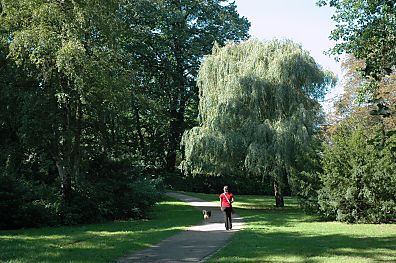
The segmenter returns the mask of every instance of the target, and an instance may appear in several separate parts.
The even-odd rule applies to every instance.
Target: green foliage
[[[83,146],[89,144],[85,139],[101,137],[92,120],[101,118],[97,112],[108,112],[111,106],[119,104],[124,105],[129,86],[126,80],[125,54],[116,51],[122,46],[122,41],[114,37],[125,28],[116,14],[120,6],[115,1],[107,1],[104,5],[95,2],[83,4],[71,1],[21,1],[6,1],[1,20],[3,37],[8,40],[7,47],[9,63],[14,63],[24,70],[24,74],[34,80],[32,84],[21,89],[17,96],[19,125],[14,128],[20,136],[18,144],[26,154],[32,156],[46,155],[58,169],[62,194],[62,202],[70,203],[73,185],[79,176],[81,163],[89,157]],[[123,107],[112,107],[113,111],[121,114]],[[118,78],[114,81],[110,81],[115,73],[113,67],[117,69]]]
[[[318,190],[322,188],[322,184],[319,178],[319,174],[323,171],[322,166],[321,160],[321,156],[323,156],[323,141],[319,139],[316,135],[313,140],[310,148],[306,148],[297,158],[297,165],[296,171],[302,171],[300,172],[296,172],[291,175],[289,182],[292,190],[293,196],[297,196],[301,207],[308,213],[317,213],[319,209],[318,200]]]
[[[385,118],[372,113],[373,105],[358,105],[353,102],[357,97],[359,88],[365,82],[356,70],[362,62],[350,57],[344,64],[346,71],[347,81],[345,85],[345,92],[341,98],[336,104],[336,109],[335,113],[336,121],[327,126],[323,134],[325,138],[324,150],[319,147],[321,166],[296,178],[297,191],[304,208],[308,211],[316,213],[328,219],[357,223],[366,222],[377,223],[392,220],[396,217],[395,212],[395,167],[395,121],[393,117],[389,116]],[[379,90],[388,102],[392,102],[393,98],[391,91],[393,82],[392,77],[383,82]]]
[[[320,176],[323,186],[320,190],[318,197],[321,214],[329,218],[349,222],[369,222],[374,223],[383,222],[396,217],[396,180],[395,175],[396,167],[395,144],[396,136],[392,135],[382,146],[369,141],[370,136],[368,137],[361,128],[350,131],[341,127],[338,131],[332,138],[332,143],[326,147],[324,154],[323,165],[324,172]]]
[[[26,206],[29,213],[37,212],[32,221],[53,224],[73,224],[98,220],[145,216],[147,210],[162,197],[158,192],[161,182],[153,182],[144,171],[148,165],[162,169],[167,163],[174,170],[181,133],[196,121],[198,99],[196,85],[197,71],[204,55],[210,52],[213,42],[225,43],[229,40],[238,41],[248,37],[249,22],[237,13],[235,4],[227,1],[202,1],[137,0],[81,1],[61,0],[0,0],[0,170],[15,183],[3,191],[21,193],[19,201]],[[47,189],[41,196],[38,188],[23,192],[23,183],[30,185],[42,185]],[[32,226],[23,217],[14,226]],[[50,215],[51,219],[40,218],[42,213]],[[22,211],[22,205],[15,208]]]
[[[63,224],[68,225],[109,220],[147,217],[147,211],[163,198],[163,187],[161,178],[152,178],[141,175],[137,170],[133,170],[125,164],[116,163],[102,159],[100,163],[94,161],[95,167],[90,169],[91,173],[87,177],[79,177],[79,182],[73,190],[70,206],[63,206],[61,197],[55,185],[41,183],[37,180],[33,183],[29,180],[5,174],[0,175],[0,211],[2,215],[0,222],[0,229],[25,227],[48,226]]]
[[[396,3],[392,0],[376,0],[372,1],[366,0],[361,1],[347,0],[321,0],[317,2],[321,6],[327,4],[335,8],[335,14],[332,19],[336,22],[336,28],[331,32],[330,39],[338,41],[334,48],[330,49],[332,54],[340,54],[345,53],[354,55],[356,58],[365,60],[365,66],[362,70],[363,75],[371,81],[366,85],[361,87],[360,95],[375,95],[378,88],[377,82],[395,70],[396,62],[396,38],[394,32],[396,32]]]
[[[221,193],[224,185],[228,185],[234,194],[253,194],[272,195],[272,188],[269,178],[260,178],[256,176],[252,176],[248,177],[244,175],[229,176],[208,176],[204,174],[199,174],[192,176],[186,176],[182,174],[163,174],[164,182],[167,188],[179,191],[195,192],[200,193]],[[289,189],[285,189],[285,195],[291,194],[290,193]]]
[[[291,183],[293,190],[293,194],[298,197],[298,200],[302,209],[306,212],[315,214],[319,212],[318,196],[318,192],[323,186],[320,180],[318,171],[303,171],[297,175],[294,175],[291,179]]]
[[[58,208],[57,203],[46,199],[49,196],[56,196],[52,189],[43,185],[34,185],[25,179],[5,174],[0,174],[0,212],[2,216],[0,219],[0,229],[26,227],[34,227],[48,225],[56,225],[59,221],[56,213]]]
[[[116,219],[139,218],[146,216],[146,211],[156,203],[162,199],[163,191],[162,179],[158,177],[149,177],[149,175],[144,174],[136,168],[135,169],[125,162],[116,162],[102,159],[98,159],[92,162],[91,172],[81,184],[81,189],[95,204],[101,217],[108,219]]]
[[[268,42],[248,41],[241,44],[229,44],[221,49],[215,45],[211,56],[207,56],[200,70],[198,83],[200,91],[199,119],[200,125],[186,132],[183,137],[183,144],[185,148],[185,159],[181,165],[187,174],[205,174],[231,176],[236,175],[240,176],[253,175],[270,177],[285,188],[289,176],[297,166],[297,156],[301,156],[305,149],[309,149],[317,124],[321,121],[320,107],[316,99],[323,97],[327,87],[333,83],[334,79],[330,73],[322,70],[309,55],[298,45],[290,41],[274,41]],[[301,162],[305,161],[302,157]]]
[[[196,125],[198,112],[198,91],[196,85],[198,70],[205,55],[210,54],[214,42],[224,45],[228,41],[239,41],[247,38],[250,24],[246,18],[239,16],[235,3],[226,0],[190,1],[150,0],[152,1],[135,1],[137,6],[143,11],[137,11],[136,16],[130,23],[144,29],[139,33],[139,39],[130,42],[127,47],[132,49],[138,59],[134,64],[139,73],[138,77],[134,80],[136,88],[133,98],[136,120],[135,124],[140,143],[139,149],[142,153],[145,162],[151,165],[165,165],[169,171],[173,171],[180,161],[179,147],[181,136],[185,130]]]

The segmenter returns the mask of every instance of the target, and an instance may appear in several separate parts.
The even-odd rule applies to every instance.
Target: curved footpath
[[[201,224],[190,227],[188,229],[162,241],[156,245],[144,250],[131,255],[126,256],[118,260],[119,263],[134,262],[195,262],[204,262],[212,255],[227,244],[234,233],[242,228],[243,224],[242,220],[237,214],[233,214],[233,230],[226,232],[223,221],[223,215],[217,204],[215,204],[196,198],[178,193],[170,192],[166,195],[188,203],[197,208],[201,214],[203,209],[212,211],[210,219],[203,221]]]

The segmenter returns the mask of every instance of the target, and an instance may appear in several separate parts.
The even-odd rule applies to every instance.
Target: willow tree
[[[284,205],[282,191],[292,173],[297,173],[296,164],[300,153],[309,146],[320,119],[320,105],[317,100],[324,97],[327,87],[335,82],[331,74],[323,70],[301,46],[290,41],[281,41],[261,42],[252,40],[239,44],[231,43],[222,48],[215,45],[212,54],[206,57],[198,76],[198,86],[200,91],[199,118],[199,125],[184,133],[182,141],[185,157],[182,163],[182,169],[186,174],[230,175],[242,174],[247,175],[269,176],[273,184],[276,203],[280,208]]]

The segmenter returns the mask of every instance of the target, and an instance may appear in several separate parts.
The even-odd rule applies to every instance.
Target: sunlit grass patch
[[[28,229],[9,231],[0,231],[0,262],[18,263],[27,262],[108,262],[116,259],[128,253],[149,247],[187,227],[201,221],[201,215],[196,209],[182,202],[167,198],[167,200],[160,203],[152,210],[149,220],[116,221],[103,224],[79,225],[81,226]]]
[[[289,197],[285,198],[285,208],[280,209],[274,207],[275,198],[266,196],[236,196],[235,208],[238,214],[243,217],[246,223],[244,230],[236,233],[229,245],[217,253],[209,262],[307,262],[332,262],[336,263],[345,262],[396,262],[396,224],[350,224],[335,222],[324,222],[313,216],[307,215],[300,210],[296,199]],[[218,202],[218,195],[192,194],[208,201]]]

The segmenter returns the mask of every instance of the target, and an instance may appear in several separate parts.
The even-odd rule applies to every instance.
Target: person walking
[[[219,196],[220,200],[220,205],[222,213],[223,211],[224,217],[226,231],[232,229],[232,204],[234,201],[234,197],[233,195],[229,190],[228,186],[224,186],[223,190],[225,191]]]

